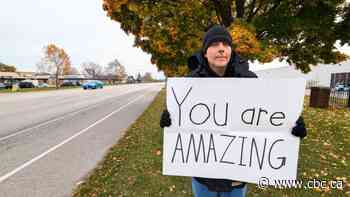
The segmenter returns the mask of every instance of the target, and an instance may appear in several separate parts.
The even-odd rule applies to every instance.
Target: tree
[[[71,67],[68,73],[70,75],[74,75],[79,74],[79,72],[76,67]]]
[[[82,67],[82,71],[85,75],[89,75],[91,78],[96,79],[96,77],[100,76],[102,73],[102,66],[99,65],[99,64],[92,62],[84,62],[81,67]]]
[[[141,81],[142,83],[142,78],[140,73],[138,73],[137,76],[136,81],[140,83]]]
[[[108,63],[108,65],[106,69],[106,73],[108,73],[110,75],[115,76],[117,81],[122,81],[127,75],[125,69],[125,67],[116,59]]]
[[[44,47],[44,56],[38,64],[37,62],[37,70],[40,72],[45,72],[56,75],[55,76],[56,86],[57,89],[59,86],[59,76],[64,74],[71,66],[70,58],[64,50],[64,49],[60,48],[53,44],[50,44]]]
[[[146,82],[150,82],[153,81],[153,78],[151,74],[152,73],[146,72],[142,78],[142,80]]]
[[[7,65],[3,63],[0,62],[0,72],[16,72],[16,67],[14,66]]]
[[[71,74],[72,68],[70,64],[68,67],[68,65],[64,67],[63,70],[63,75],[67,75]]]
[[[188,71],[186,66],[188,57],[202,46],[201,39],[204,33],[211,25],[219,23],[227,27],[234,40],[234,50],[242,56],[250,60],[257,60],[263,63],[270,62],[274,59],[284,60],[305,72],[311,71],[309,65],[315,65],[319,63],[337,63],[348,58],[345,54],[340,53],[333,44],[339,40],[341,45],[350,44],[350,5],[344,0],[318,0],[312,1],[290,0],[197,0],[177,1],[163,0],[122,0],[118,1],[110,0],[104,0],[103,8],[111,19],[120,22],[122,30],[135,36],[135,46],[152,55],[151,62],[157,65],[158,69],[163,71],[167,76],[182,75]]]

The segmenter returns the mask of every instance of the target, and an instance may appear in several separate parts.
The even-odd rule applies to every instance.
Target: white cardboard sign
[[[167,108],[171,115],[172,125],[164,129],[163,175],[169,175],[214,178],[222,178],[253,183],[258,183],[260,177],[266,177],[270,179],[289,179],[294,180],[296,176],[299,146],[299,138],[293,136],[290,132],[302,110],[306,79],[269,79],[235,78],[169,78],[167,84]]]

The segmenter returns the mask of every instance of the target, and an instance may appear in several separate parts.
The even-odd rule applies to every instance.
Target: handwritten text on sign
[[[271,179],[295,179],[297,166],[299,139],[291,135],[290,131],[301,112],[305,85],[305,80],[301,79],[216,79],[172,78],[167,81],[167,107],[171,115],[172,125],[164,130],[164,141],[163,174],[170,175],[190,176],[214,178],[223,178],[248,182],[256,183],[260,177],[267,177]]]

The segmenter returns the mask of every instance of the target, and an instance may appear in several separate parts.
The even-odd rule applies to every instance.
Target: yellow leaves
[[[327,176],[328,174],[326,171],[322,170],[320,171],[323,176]]]
[[[129,10],[136,12],[140,11],[139,10],[139,9],[136,3],[132,1],[131,2],[127,4]],[[127,3],[128,0],[125,0],[123,1]]]
[[[329,155],[335,159],[339,159],[337,158],[339,157],[332,152],[330,152]]]
[[[323,192],[327,192],[326,193],[330,191],[331,190],[330,187],[325,187],[327,188],[323,188]]]
[[[262,63],[267,63],[272,61],[277,57],[279,53],[277,49],[269,45],[268,48],[264,49],[263,49],[258,58],[258,60]]]
[[[177,36],[177,31],[175,26],[168,26],[167,28],[170,35],[172,39],[172,40],[176,40]]]
[[[156,50],[160,53],[166,54],[164,53],[169,53],[169,50],[166,45],[164,41],[162,40],[158,40],[153,42],[152,43],[152,44]]]
[[[337,51],[336,54],[336,58],[335,58],[337,63],[348,60],[349,58],[350,60],[350,56],[348,55]]]
[[[256,59],[257,59],[262,63],[267,63],[273,61],[279,54],[279,52],[277,48],[270,44],[266,45],[266,46],[261,43],[256,37],[256,33],[254,29],[238,21],[234,23],[228,28],[228,29],[231,34],[233,40],[234,50],[241,55],[245,57]]]
[[[345,166],[347,166],[346,160],[344,159],[340,161],[342,162],[341,163]]]
[[[233,40],[233,44],[236,45],[235,51],[238,53],[244,55],[242,56],[247,56],[256,55],[261,52],[261,47],[259,42],[256,38],[255,36],[255,32],[242,24],[243,23],[235,22],[228,29],[231,34]]]
[[[185,76],[188,72],[189,74],[189,70],[187,66],[181,65],[177,66],[173,66],[169,65],[170,66],[166,66],[162,67],[162,69],[164,72],[166,76],[170,77],[181,76]]]
[[[158,148],[155,152],[156,155],[159,156],[161,155],[161,150],[159,149]]]
[[[136,177],[134,176],[130,176],[127,178],[128,182],[129,185],[133,185],[136,181]]]
[[[64,49],[58,47],[54,44],[48,44],[48,45],[44,47],[44,52],[45,54],[44,61],[49,64],[56,68],[56,72],[57,72],[60,74],[67,74],[70,72],[71,68],[70,58],[64,50]]]
[[[111,16],[111,13],[116,10],[120,10],[121,6],[128,3],[128,0],[116,0],[118,1],[112,0],[103,0],[103,9],[107,11],[108,12],[108,16]]]
[[[71,65],[69,64],[64,64],[63,70],[63,74],[66,75],[70,74],[71,69]]]
[[[177,186],[173,185],[169,187],[169,191],[172,192],[174,192],[176,187]]]

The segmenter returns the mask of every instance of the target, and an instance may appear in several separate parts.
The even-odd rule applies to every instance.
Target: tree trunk
[[[59,69],[60,68],[56,67],[56,71],[55,75],[56,81],[56,89],[60,88],[59,87],[59,83],[58,85],[59,81]]]
[[[219,18],[221,18],[221,22],[225,27],[229,27],[234,21],[234,17],[232,15],[232,0],[223,1],[219,0],[213,0],[213,1],[215,8],[216,11]]]
[[[236,17],[239,18],[243,18],[244,14],[244,8],[245,0],[236,0],[236,10],[237,14]]]
[[[58,79],[59,75],[58,77],[58,70],[56,73],[56,89],[60,88],[59,87],[58,85],[59,81],[59,77]]]

